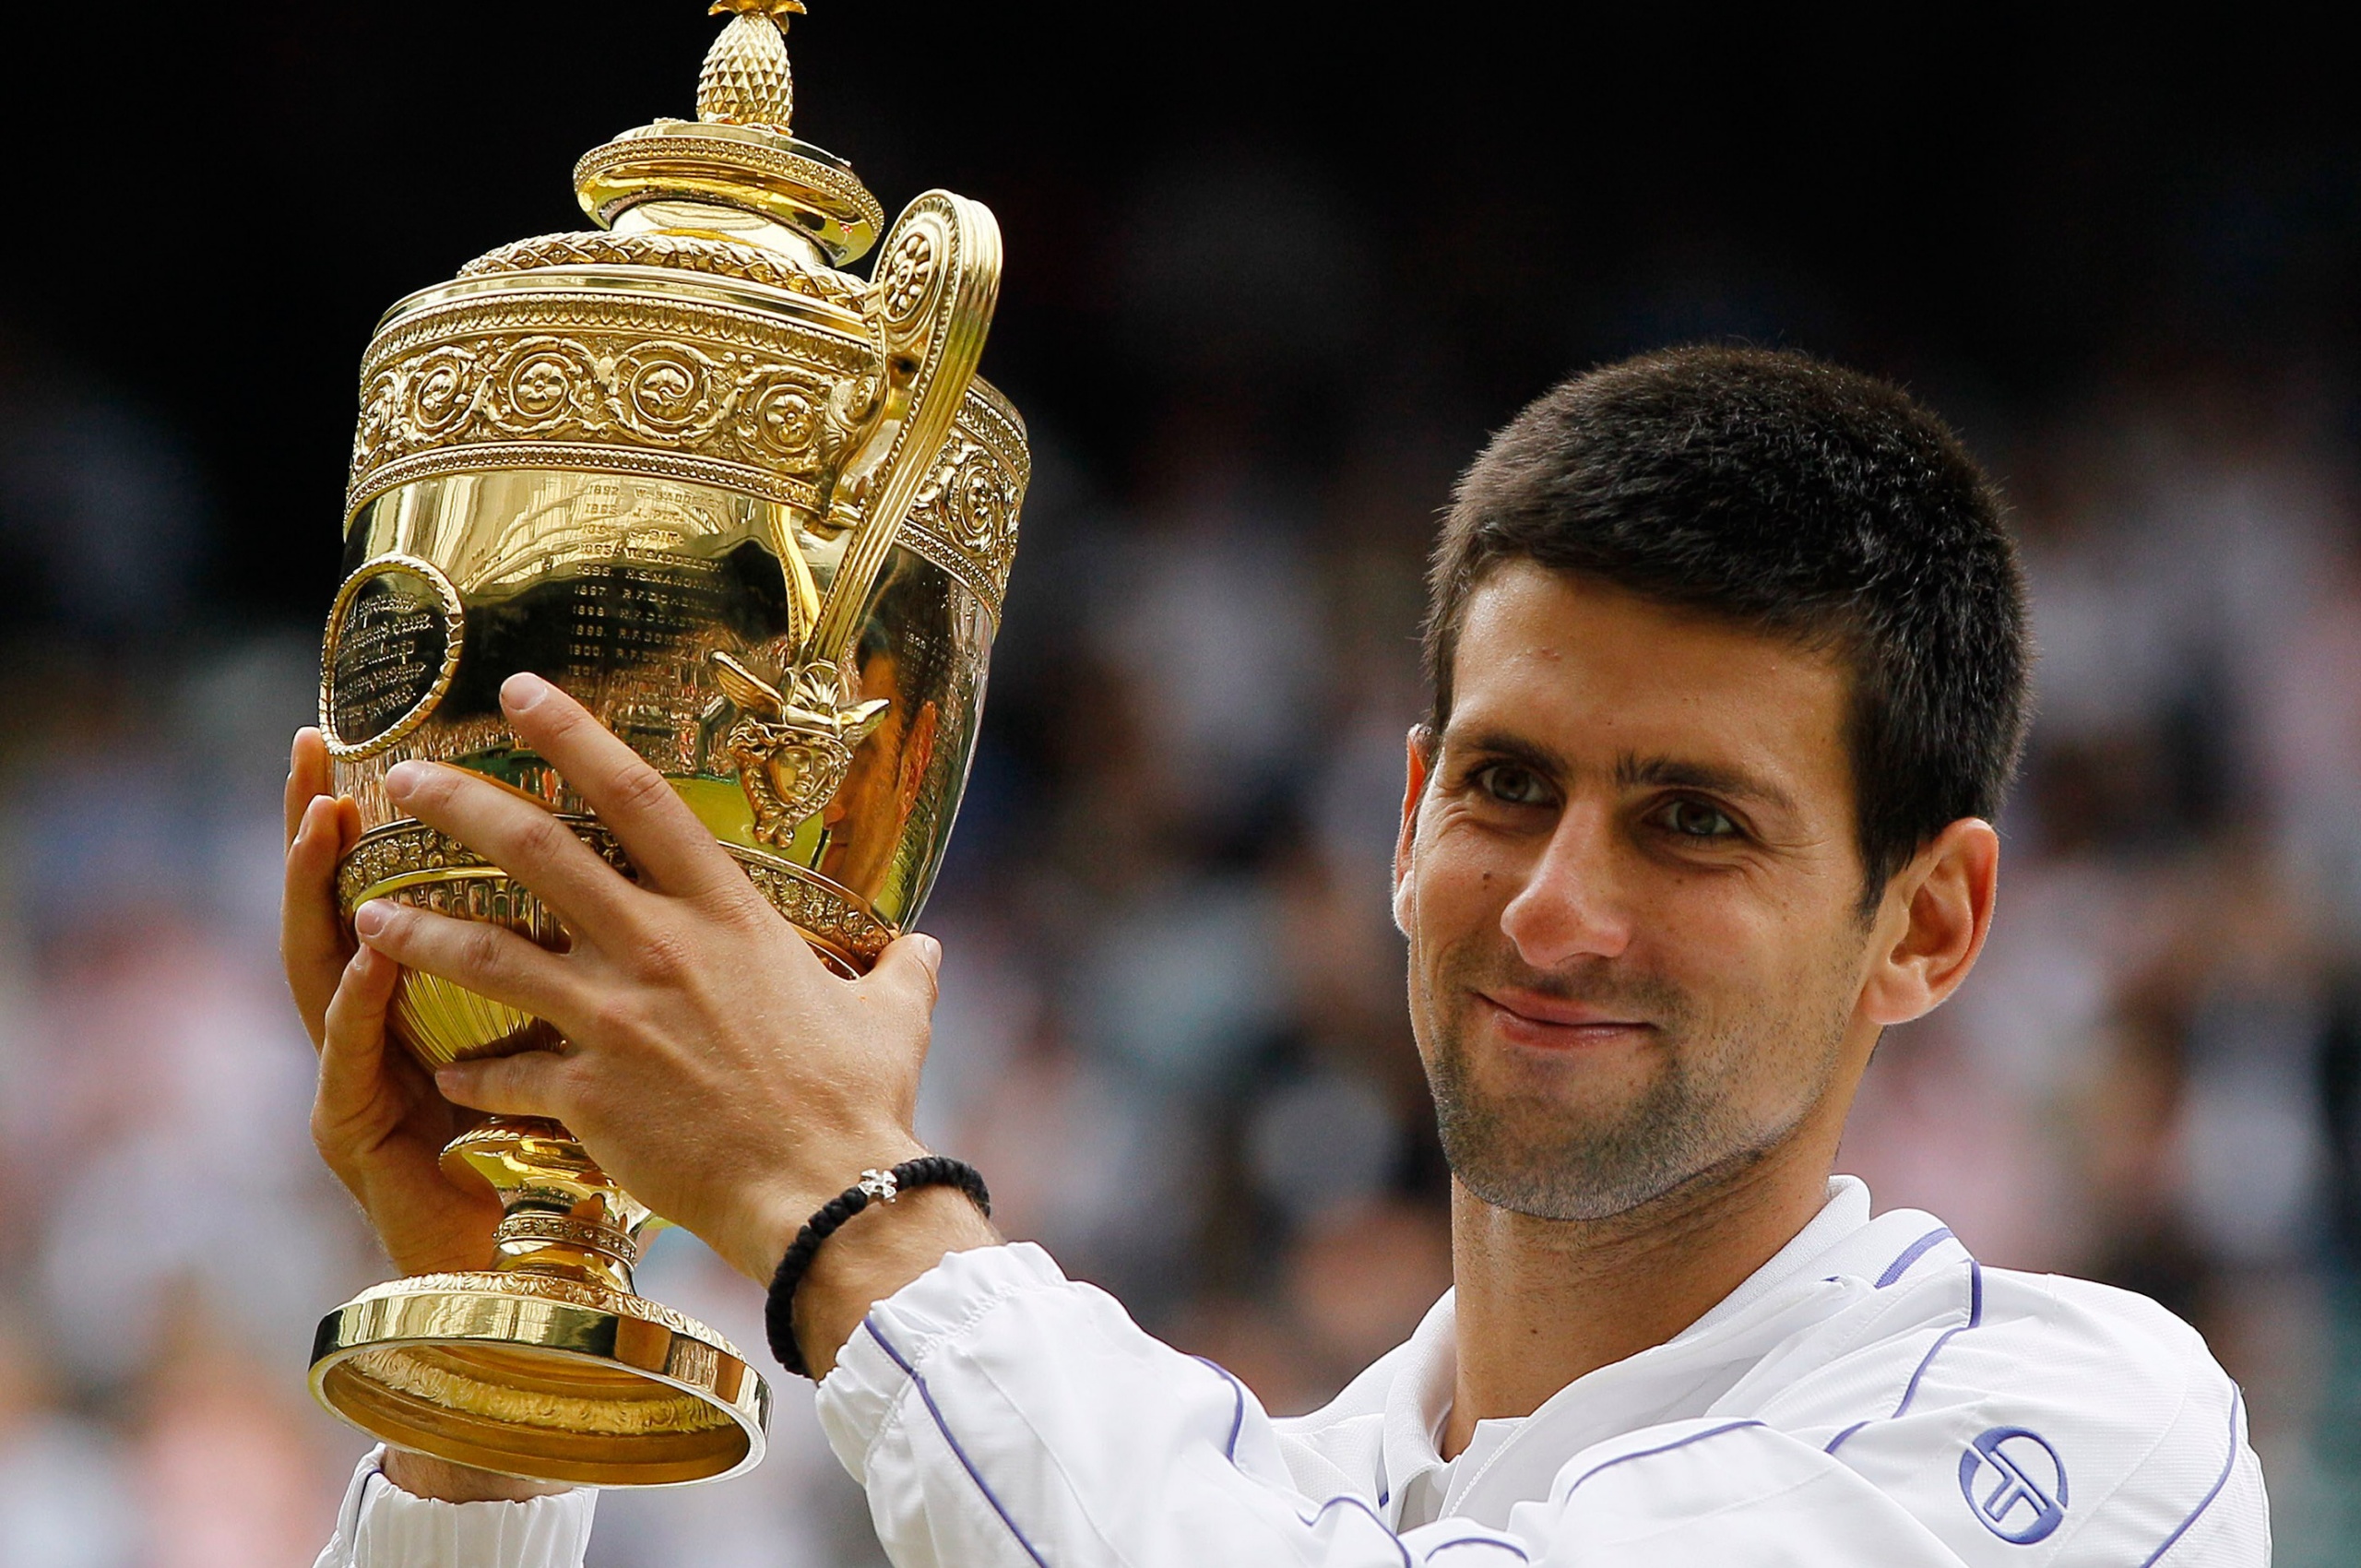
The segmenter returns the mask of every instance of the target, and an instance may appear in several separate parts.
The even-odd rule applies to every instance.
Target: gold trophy
[[[389,309],[366,350],[346,515],[344,579],[326,628],[321,713],[340,790],[359,801],[365,832],[338,873],[344,913],[376,897],[503,925],[563,948],[564,925],[497,867],[387,804],[385,771],[410,757],[463,766],[541,801],[625,875],[629,861],[560,778],[504,726],[496,694],[505,676],[528,669],[557,681],[665,775],[759,888],[835,969],[857,976],[915,916],[940,865],[973,749],[1029,460],[1021,420],[975,372],[997,294],[1000,235],[986,208],[943,191],[919,196],[891,228],[869,280],[840,271],[875,244],[884,213],[845,162],[792,135],[785,19],[800,0],[719,0],[731,18],[704,63],[694,123],[662,119],[589,151],[574,172],[582,208],[600,228],[509,244]],[[761,1458],[770,1394],[742,1352],[711,1329],[632,1292],[632,1269],[656,1218],[611,1182],[562,1125],[494,1117],[448,1146],[445,1170],[497,1188],[506,1210],[483,1271],[409,1277],[370,1289],[321,1322],[310,1384],[331,1411],[387,1442],[468,1465],[539,1479],[604,1486],[679,1484],[742,1472]],[[405,973],[391,1010],[398,1041],[428,1065],[553,1044],[547,1023],[427,975]]]

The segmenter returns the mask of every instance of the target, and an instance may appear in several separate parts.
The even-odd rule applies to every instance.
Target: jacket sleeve
[[[958,1253],[871,1312],[820,1391],[819,1413],[836,1453],[867,1491],[879,1538],[897,1568],[1192,1568],[1214,1562],[1253,1568],[1474,1568],[1514,1562],[1609,1568],[1726,1568],[1726,1564],[1959,1568],[1960,1561],[1894,1502],[1819,1449],[1752,1421],[1698,1420],[1654,1427],[1573,1455],[1546,1500],[1517,1505],[1504,1532],[1449,1518],[1396,1535],[1374,1498],[1314,1496],[1295,1486],[1274,1428],[1252,1395],[1220,1369],[1178,1353],[1142,1332],[1102,1291],[1066,1280],[1039,1249],[1022,1244]]]
[[[314,1568],[582,1568],[590,1533],[597,1492],[584,1488],[525,1501],[457,1503],[415,1497],[393,1484],[382,1473],[382,1446],[362,1459],[339,1512],[335,1534],[317,1560]]]

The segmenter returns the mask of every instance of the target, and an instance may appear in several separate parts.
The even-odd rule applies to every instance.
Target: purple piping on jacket
[[[949,1427],[931,1396],[926,1381],[884,1336],[872,1318],[864,1318],[863,1327],[888,1357],[911,1380],[943,1437],[988,1503],[1011,1531],[1014,1538],[1038,1568],[1049,1568],[1046,1560],[1027,1538],[992,1491]]]
[[[1309,1526],[1315,1526],[1329,1510],[1344,1503],[1358,1508],[1370,1518],[1400,1552],[1405,1568],[1416,1568],[1407,1548],[1397,1535],[1369,1504],[1348,1493],[1327,1499],[1311,1516],[1298,1515],[1301,1522]]]
[[[1874,1289],[1882,1289],[1893,1284],[1928,1252],[1944,1241],[1952,1239],[1953,1232],[1947,1227],[1939,1227],[1915,1241],[1898,1255],[1875,1283]]]
[[[2222,1491],[2234,1469],[2239,1447],[2238,1420],[2242,1405],[2242,1391],[2234,1384],[2234,1394],[2229,1420],[2229,1445],[2223,1470],[2211,1489],[2177,1527],[2140,1564],[2140,1568],[2151,1568],[2193,1526]]]
[[[1824,1453],[1833,1455],[1843,1443],[1870,1423],[1869,1420],[1863,1420],[1841,1431],[1824,1448]]]
[[[1530,1562],[1530,1557],[1523,1549],[1511,1542],[1485,1537],[1467,1537],[1442,1542],[1426,1552],[1426,1561],[1430,1564],[1438,1553],[1454,1547],[1472,1545],[1494,1547],[1513,1553],[1523,1562]]]
[[[1589,1479],[1606,1470],[1629,1462],[1667,1453],[1737,1430],[1762,1427],[1767,1424],[1758,1420],[1748,1419],[1734,1421],[1652,1448],[1619,1455],[1594,1467],[1568,1487],[1564,1496],[1569,1497]]]
[[[1939,1353],[1957,1335],[1980,1325],[1983,1301],[1981,1265],[1972,1255],[1968,1261],[1970,1282],[1969,1313],[1965,1322],[1946,1331],[1939,1336],[1916,1369],[1897,1407],[1889,1420],[1900,1419],[1910,1407],[1926,1372]],[[1865,1420],[1841,1431],[1826,1446],[1823,1452],[1832,1455],[1852,1436],[1871,1422]]]
[[[1972,1257],[1969,1261],[1970,1281],[1970,1311],[1966,1323],[1947,1332],[1939,1337],[1915,1372],[1892,1419],[1900,1419],[1909,1408],[1924,1373],[1942,1348],[1957,1335],[1980,1325],[1983,1300],[1981,1270],[1980,1263]]]
[[[1217,1363],[1203,1356],[1192,1356],[1194,1360],[1217,1373],[1229,1384],[1236,1398],[1236,1407],[1232,1424],[1225,1447],[1225,1457],[1235,1465],[1235,1451],[1241,1434],[1246,1399],[1245,1388],[1239,1379]]]

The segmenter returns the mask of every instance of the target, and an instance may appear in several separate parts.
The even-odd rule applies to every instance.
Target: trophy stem
[[[451,1142],[440,1159],[446,1173],[472,1172],[489,1182],[500,1195],[505,1215],[495,1231],[492,1271],[555,1276],[629,1293],[647,1233],[662,1222],[613,1182],[563,1125],[547,1119],[495,1116]]]

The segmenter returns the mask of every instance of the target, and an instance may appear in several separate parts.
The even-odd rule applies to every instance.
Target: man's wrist
[[[454,1503],[519,1502],[568,1491],[567,1486],[529,1480],[452,1463],[409,1450],[387,1446],[379,1467],[389,1482],[413,1497]]]
[[[908,1133],[891,1132],[863,1137],[829,1140],[837,1152],[822,1162],[806,1158],[802,1164],[824,1172],[817,1177],[804,1173],[780,1179],[749,1194],[744,1206],[747,1217],[735,1245],[724,1253],[734,1268],[767,1289],[781,1261],[804,1225],[825,1206],[852,1185],[862,1170],[889,1168],[929,1152]]]
[[[955,1187],[937,1185],[908,1190],[890,1203],[873,1203],[823,1242],[795,1291],[793,1323],[797,1342],[815,1380],[824,1379],[872,1306],[929,1272],[949,1253],[1001,1244],[1003,1239],[970,1198]]]

